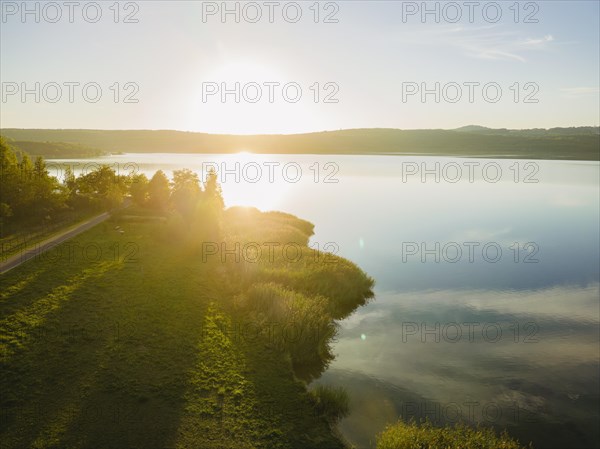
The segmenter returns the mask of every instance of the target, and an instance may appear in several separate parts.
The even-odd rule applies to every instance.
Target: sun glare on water
[[[247,150],[242,150],[234,154],[223,156],[219,164],[218,174],[222,189],[225,202],[227,207],[236,206],[252,206],[264,211],[280,209],[291,184],[285,181],[281,174],[281,168],[285,163],[269,159],[269,155],[254,154]]]

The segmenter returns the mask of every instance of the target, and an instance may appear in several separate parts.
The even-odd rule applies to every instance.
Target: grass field
[[[289,355],[261,337],[255,339],[240,331],[239,323],[249,319],[235,308],[233,299],[245,288],[217,259],[203,261],[195,247],[181,242],[172,242],[164,224],[140,220],[104,223],[4,275],[0,280],[1,408],[1,448],[313,448],[343,448],[326,417],[316,411],[314,398],[294,375]],[[121,225],[122,235],[113,228]]]
[[[98,212],[79,212],[71,211],[63,214],[60,219],[48,225],[35,227],[31,226],[23,227],[22,224],[16,225],[11,230],[8,226],[4,226],[0,235],[0,262],[4,261],[9,257],[15,254],[26,251],[28,249],[58,233],[62,233],[67,229],[77,226],[80,223],[100,213]]]

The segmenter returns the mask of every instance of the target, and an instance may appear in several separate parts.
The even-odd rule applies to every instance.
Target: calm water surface
[[[87,164],[102,161],[126,173],[137,170],[150,176],[159,168],[167,173],[186,166],[202,175],[212,163],[219,168],[226,205],[251,205],[290,212],[315,223],[313,243],[351,259],[376,280],[376,299],[340,323],[340,333],[335,345],[336,359],[318,382],[346,387],[351,399],[351,414],[339,424],[346,438],[360,448],[374,447],[374,435],[399,418],[427,418],[437,423],[465,420],[507,428],[511,434],[540,447],[599,447],[599,203],[599,164],[595,162],[494,160],[407,156],[332,156],[129,154],[77,161],[53,160],[50,169],[77,162],[76,173]]]

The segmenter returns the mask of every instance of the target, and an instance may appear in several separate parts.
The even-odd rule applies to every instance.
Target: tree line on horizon
[[[385,128],[351,129],[292,134],[233,135],[167,130],[96,130],[74,129],[26,129],[4,128],[0,130],[3,135],[14,140],[12,144],[24,150],[54,157],[74,157],[73,154],[87,151],[87,157],[99,152],[166,153],[236,153],[243,149],[260,154],[356,154],[365,155],[414,153],[429,155],[565,160],[600,160],[600,129],[594,126],[582,127],[519,130],[486,128],[472,125],[452,130],[434,129],[408,130]]]

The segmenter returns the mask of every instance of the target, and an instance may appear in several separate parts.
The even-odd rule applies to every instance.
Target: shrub
[[[313,233],[313,224],[289,214],[278,212],[271,212],[261,213],[258,209],[252,208],[232,207],[224,211],[223,220],[228,224],[227,228],[228,233],[226,237],[231,241],[238,241],[257,242],[261,244],[265,242],[295,243],[303,246],[307,245],[310,237]]]
[[[295,290],[311,296],[322,296],[328,298],[328,314],[335,319],[343,319],[360,306],[364,305],[373,295],[372,288],[374,284],[373,279],[369,277],[353,263],[340,257],[329,255],[326,262],[311,254],[316,252],[307,248],[300,263],[288,263],[285,268],[273,267],[266,264],[257,276],[261,281],[271,281],[291,287]]]
[[[433,427],[428,421],[419,425],[414,422],[406,423],[400,421],[396,424],[389,426],[377,438],[377,449],[448,449],[452,448],[469,449],[525,449],[516,440],[511,439],[505,431],[498,437],[492,428],[473,428],[460,424],[455,426]]]
[[[320,374],[333,358],[330,346],[330,340],[335,336],[337,329],[336,325],[331,319],[327,312],[327,299],[320,296],[309,296],[287,289],[280,285],[272,283],[259,283],[250,287],[246,293],[236,298],[237,305],[244,311],[254,315],[260,321],[277,325],[269,339],[269,343],[277,348],[290,354],[293,367],[297,375],[307,381]]]
[[[348,415],[350,409],[349,404],[349,397],[345,389],[341,387],[333,387],[325,385],[318,385],[310,391],[312,397],[315,404],[315,407],[318,413],[322,415],[331,422],[335,422]]]

